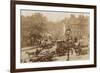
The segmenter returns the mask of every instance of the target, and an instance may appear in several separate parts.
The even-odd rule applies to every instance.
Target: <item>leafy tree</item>
[[[46,27],[45,29],[46,25],[46,16],[45,18],[42,14],[38,13],[34,13],[33,15],[29,16],[21,16],[21,30],[22,36],[21,34],[22,42],[22,47],[28,46],[32,46],[34,44],[31,42],[34,42],[42,37],[41,36],[41,35],[44,31],[45,33]]]

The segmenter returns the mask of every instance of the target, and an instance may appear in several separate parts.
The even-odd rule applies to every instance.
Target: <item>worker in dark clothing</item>
[[[72,32],[70,28],[66,29],[65,35],[66,39],[66,41],[65,39],[66,43],[67,47],[66,46],[67,54],[67,61],[69,61],[69,54],[72,44],[72,38],[71,34]]]

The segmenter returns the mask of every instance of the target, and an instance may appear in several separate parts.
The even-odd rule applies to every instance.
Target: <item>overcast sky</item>
[[[44,14],[42,15],[47,17],[49,21],[58,21],[64,19],[66,17],[70,17],[70,14],[75,14],[76,16],[84,14],[85,15],[90,15],[87,13],[81,13],[77,12],[79,13],[66,12],[58,12],[44,11],[39,11],[25,10],[21,10],[21,15],[28,16],[29,16],[35,13],[39,13]]]

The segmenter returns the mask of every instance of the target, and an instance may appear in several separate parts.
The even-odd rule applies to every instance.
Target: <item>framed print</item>
[[[20,1],[11,1],[11,72],[19,72],[36,71],[49,70],[68,69],[81,68],[96,67],[96,6],[92,5],[83,5],[71,4],[51,3],[40,2]]]

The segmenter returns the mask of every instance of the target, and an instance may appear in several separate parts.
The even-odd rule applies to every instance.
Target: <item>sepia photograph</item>
[[[89,59],[89,24],[89,18],[90,14],[89,13],[71,12],[63,12],[57,11],[59,12],[49,11],[43,11],[25,10],[21,10],[21,63],[36,62],[40,62],[57,61],[66,61],[81,60],[85,60]]]
[[[36,71],[51,70],[68,69],[81,68],[85,68],[96,67],[96,6],[90,5],[83,5],[71,4],[51,3],[38,2],[18,1],[12,1],[11,4],[11,72],[21,72]]]

